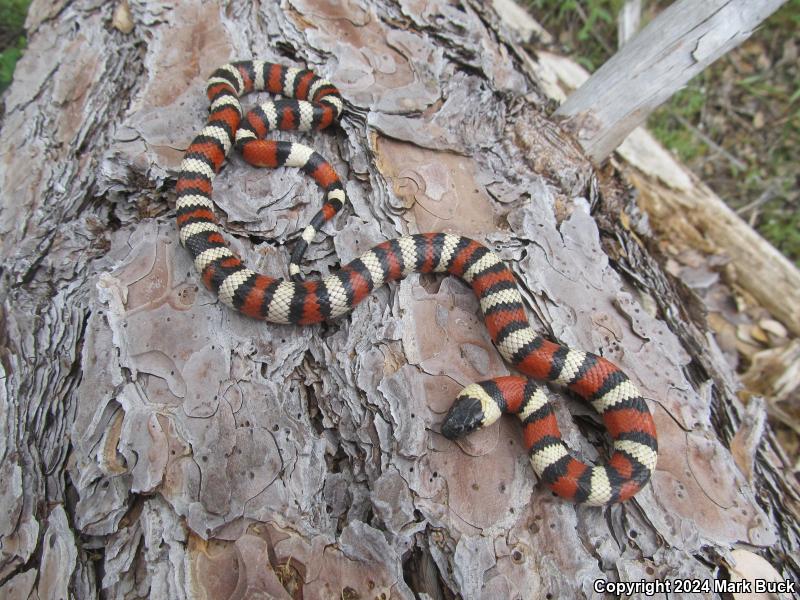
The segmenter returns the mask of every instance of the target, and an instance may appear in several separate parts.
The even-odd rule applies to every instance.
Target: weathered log
[[[753,482],[743,475],[726,444],[745,415],[735,396],[736,379],[714,344],[685,315],[686,301],[617,218],[626,191],[614,178],[598,177],[576,144],[542,114],[547,99],[529,61],[494,13],[481,3],[413,0],[330,4],[300,0],[279,3],[130,2],[131,31],[114,4],[79,0],[50,3],[36,0],[29,15],[29,46],[5,100],[0,168],[2,255],[1,383],[0,595],[11,598],[414,598],[526,598],[596,597],[593,581],[715,576],[737,544],[782,548],[769,557],[785,577],[797,577],[797,525],[782,518],[796,498],[772,445],[745,435],[736,455],[755,456]],[[485,239],[510,263],[542,331],[573,346],[601,352],[621,365],[647,391],[664,451],[652,484],[633,501],[604,511],[563,504],[537,485],[511,419],[455,445],[437,433],[444,413],[462,383],[507,372],[484,329],[473,294],[461,282],[414,277],[380,290],[339,323],[311,328],[269,326],[232,314],[204,290],[174,231],[173,184],[183,150],[206,118],[204,81],[217,64],[252,56],[313,69],[337,83],[348,105],[341,128],[332,133],[301,137],[330,159],[346,182],[352,206],[326,229],[327,237],[309,250],[309,269],[325,272],[374,243],[414,230],[449,230]],[[297,172],[254,170],[234,156],[221,174],[214,194],[232,243],[253,268],[283,274],[291,241],[320,206],[319,192]],[[602,437],[596,416],[567,397],[557,402],[559,423],[572,447],[595,459]],[[648,313],[647,295],[657,300],[658,314]]]
[[[664,10],[601,67],[560,106],[556,114],[574,120],[573,126],[581,143],[590,157],[599,162],[612,153],[634,129],[643,123],[654,110],[715,60],[748,38],[758,26],[787,0],[677,0]]]

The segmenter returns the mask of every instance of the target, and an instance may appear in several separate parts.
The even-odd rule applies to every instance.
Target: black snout
[[[465,436],[480,427],[484,416],[480,400],[466,396],[464,397],[458,397],[451,408],[442,425],[441,432],[447,439],[454,439]]]

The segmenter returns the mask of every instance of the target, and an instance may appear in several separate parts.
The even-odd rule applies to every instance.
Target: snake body
[[[204,283],[225,304],[250,317],[281,324],[307,325],[340,318],[378,287],[412,273],[450,273],[473,287],[493,343],[506,361],[532,379],[510,376],[470,385],[461,392],[442,425],[441,434],[453,439],[495,421],[502,412],[517,414],[522,421],[524,438],[535,473],[556,493],[570,501],[601,505],[627,500],[645,485],[656,466],[657,442],[654,422],[640,391],[620,369],[602,357],[554,343],[538,335],[529,324],[513,273],[496,254],[475,240],[448,233],[414,234],[383,242],[326,277],[301,280],[299,261],[321,226],[346,204],[345,190],[331,165],[315,151],[299,143],[268,141],[261,138],[271,129],[319,130],[335,122],[342,113],[343,101],[334,85],[311,72],[257,60],[231,63],[217,69],[208,81],[207,94],[211,104],[208,121],[186,151],[177,182],[177,222],[181,243],[189,250]],[[272,167],[295,166],[313,177],[325,192],[324,206],[303,233],[290,262],[290,280],[259,274],[249,270],[224,241],[213,211],[212,182],[234,145],[253,164]],[[605,465],[590,466],[579,460],[563,442],[551,404],[534,379],[564,386],[591,404],[600,413],[613,441],[613,454]],[[243,118],[240,96],[261,89],[284,98],[263,104]]]

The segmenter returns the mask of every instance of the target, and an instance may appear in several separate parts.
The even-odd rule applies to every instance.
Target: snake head
[[[447,439],[454,439],[462,437],[474,431],[482,426],[484,421],[484,414],[481,399],[465,394],[466,390],[461,392],[450,409],[441,428],[441,432]]]

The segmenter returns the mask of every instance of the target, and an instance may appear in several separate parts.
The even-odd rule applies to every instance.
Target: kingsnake
[[[336,86],[311,72],[256,60],[231,63],[216,70],[208,81],[207,94],[211,103],[209,120],[187,149],[177,182],[177,222],[181,243],[189,250],[206,286],[227,305],[251,317],[275,323],[306,325],[339,318],[386,282],[399,280],[411,273],[451,273],[470,285],[478,298],[488,331],[501,356],[519,371],[535,379],[562,385],[590,403],[600,414],[613,440],[613,453],[606,465],[590,466],[575,458],[563,441],[552,406],[534,380],[515,376],[501,377],[468,386],[458,396],[440,430],[450,440],[494,422],[502,412],[517,414],[523,423],[524,439],[534,471],[559,496],[594,506],[627,500],[645,485],[655,468],[657,453],[656,427],[640,391],[619,368],[598,355],[574,350],[542,338],[530,327],[513,274],[497,255],[475,240],[448,233],[414,234],[383,242],[324,278],[300,280],[299,260],[321,226],[346,203],[345,191],[331,165],[309,147],[296,143],[262,140],[269,129],[317,130],[338,121],[344,105]],[[325,204],[306,229],[292,256],[289,280],[259,274],[248,269],[228,247],[221,234],[212,208],[212,182],[234,144],[247,160],[262,167],[294,166],[312,176],[325,191]],[[242,120],[241,95],[262,90],[284,97],[261,105]]]

